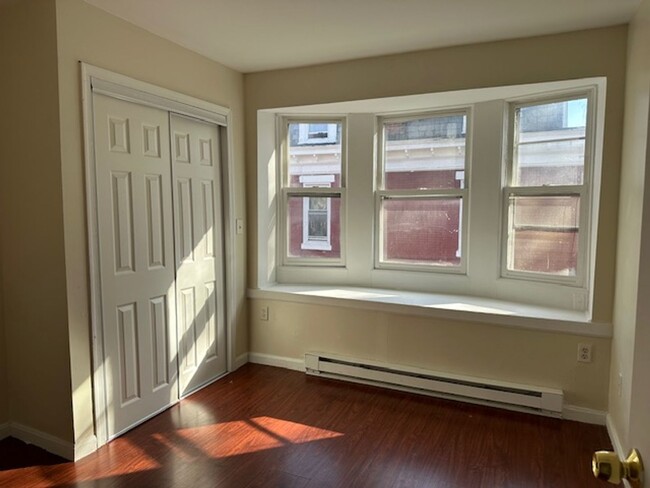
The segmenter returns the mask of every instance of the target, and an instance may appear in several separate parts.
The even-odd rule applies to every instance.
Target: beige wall
[[[256,230],[256,112],[260,109],[473,88],[601,76],[608,77],[603,173],[602,202],[599,218],[599,240],[597,248],[594,320],[611,322],[614,286],[615,242],[611,237],[616,231],[622,124],[627,29],[626,25],[557,35],[447,48],[309,67],[249,74],[245,76],[246,114],[246,147],[249,229],[252,235]],[[379,360],[400,359],[413,365],[561,387],[565,390],[568,403],[604,410],[607,405],[609,342],[568,335],[516,330],[470,323],[440,321],[378,313],[360,313],[342,309],[277,302],[271,303],[272,325],[257,320],[260,301],[250,300],[251,351],[297,358],[310,349],[351,354]],[[577,342],[595,343],[594,362],[587,365],[576,363]],[[252,244],[249,248],[249,286],[257,284],[257,249]],[[469,339],[476,341],[471,354],[463,352]],[[436,355],[440,343],[450,354]]]
[[[2,272],[2,262],[0,258],[0,392],[0,427],[9,421],[9,396],[7,380],[7,368],[6,353],[5,338],[4,315],[3,308],[2,285],[1,287],[3,273]],[[0,247],[2,243],[2,225],[0,220]],[[0,219],[2,215],[2,210],[0,207]],[[1,55],[0,56],[0,63],[3,62]],[[1,246],[0,248],[0,257],[2,256]],[[2,173],[2,169],[0,167],[0,174]]]
[[[55,9],[54,1],[34,0],[5,7],[0,15],[0,55],[2,62],[0,85],[2,100],[0,123],[0,222],[2,226],[2,288],[11,420],[62,439],[70,439],[72,435],[72,421],[68,340],[61,180]]]
[[[244,217],[245,212],[243,150],[243,75],[108,14],[79,0],[57,0],[59,91],[61,111],[61,152],[63,179],[66,271],[70,336],[70,349],[74,397],[75,441],[82,442],[92,434],[93,426],[92,412],[90,338],[88,264],[84,185],[84,170],[80,89],[80,60],[125,75],[231,108],[234,134],[235,180],[235,215]],[[236,344],[236,354],[247,352],[248,344],[244,297],[245,283],[245,236],[237,236],[237,294],[239,298]]]
[[[635,385],[635,375],[650,374],[650,356],[647,349],[650,345],[650,311],[647,304],[650,267],[647,263],[649,236],[641,236],[650,232],[650,194],[646,191],[650,180],[650,174],[646,172],[648,143],[648,127],[650,88],[650,0],[644,0],[629,29],[624,132],[619,213],[618,246],[615,306],[614,311],[614,338],[612,344],[612,358],[609,409],[613,423],[624,446],[631,446],[634,437],[642,433],[637,429],[631,429],[631,412],[636,401],[644,399],[646,413],[650,392],[649,384]],[[618,375],[623,375],[622,390],[619,396]],[[650,447],[648,436],[650,426],[645,424],[646,443]]]
[[[574,335],[546,333],[476,323],[427,318],[373,311],[294,303],[271,300],[253,300],[251,315],[251,352],[301,359],[306,351],[321,351],[434,370],[534,385],[561,388],[565,391],[565,401],[569,404],[605,410],[607,405],[607,380],[609,364],[609,339],[582,338]],[[577,345],[581,342],[591,342],[594,346],[594,362],[590,364],[576,363]],[[260,321],[255,311],[262,306],[269,306],[270,321]]]

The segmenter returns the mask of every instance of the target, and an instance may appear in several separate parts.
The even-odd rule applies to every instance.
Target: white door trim
[[[237,257],[235,222],[233,138],[230,109],[81,62],[81,75],[85,168],[86,202],[90,283],[92,360],[93,368],[93,395],[97,443],[98,447],[105,444],[108,439],[107,418],[106,414],[107,404],[105,373],[103,365],[104,354],[99,257],[99,238],[97,224],[97,199],[95,166],[93,93],[99,93],[116,98],[162,109],[172,112],[193,117],[219,125],[223,142],[222,149],[222,175],[224,216],[226,318],[227,368],[229,372],[234,370],[234,354],[237,302],[236,291],[236,267]]]

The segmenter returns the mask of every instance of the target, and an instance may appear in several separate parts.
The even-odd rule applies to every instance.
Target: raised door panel
[[[112,216],[114,229],[113,230],[113,245],[115,257],[115,273],[135,272],[133,214],[133,210],[132,203],[133,199],[131,182],[132,176],[132,172],[117,171],[111,173],[112,193],[112,203],[113,211]]]
[[[136,303],[131,303],[117,307],[117,333],[119,346],[118,351],[119,359],[118,363],[121,386],[120,404],[123,407],[141,398],[139,366],[140,358],[140,349],[138,343],[138,323],[136,309]]]
[[[148,256],[147,263],[150,270],[156,268],[163,268],[166,266],[165,243],[165,225],[163,211],[163,200],[162,175],[145,175],[146,195],[145,201],[146,205]]]
[[[177,203],[176,222],[176,229],[179,257],[178,262],[179,266],[185,263],[194,261],[194,217],[192,197],[192,182],[190,178],[181,177],[176,179],[176,187],[177,191],[176,196]]]
[[[152,339],[152,348],[153,388],[154,391],[166,387],[169,383],[170,373],[168,351],[169,344],[168,329],[168,323],[169,319],[168,315],[167,296],[164,295],[150,299],[150,321],[152,325],[151,331]]]

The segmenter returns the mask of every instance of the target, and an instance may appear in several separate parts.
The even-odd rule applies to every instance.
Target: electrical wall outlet
[[[268,321],[269,319],[269,307],[267,306],[262,306],[260,310],[260,320],[264,321]]]
[[[243,219],[239,218],[237,219],[236,220],[236,234],[240,235],[244,233],[244,224]]]
[[[578,362],[590,363],[592,360],[592,344],[584,343],[580,343],[578,346],[578,356],[577,358]]]

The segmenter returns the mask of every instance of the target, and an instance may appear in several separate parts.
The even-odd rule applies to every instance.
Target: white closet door
[[[220,171],[221,171],[219,130],[217,126],[186,117],[171,114],[174,211],[176,260],[179,378],[181,397],[185,395],[226,372],[226,357],[224,303],[223,228]]]
[[[169,121],[168,112],[94,94],[94,134],[95,144],[103,331],[107,393],[108,436],[112,438],[168,406],[178,398],[176,354],[177,350],[175,296],[171,170],[169,148]]]

